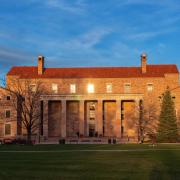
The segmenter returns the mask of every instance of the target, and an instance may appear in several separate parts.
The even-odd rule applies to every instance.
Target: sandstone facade
[[[157,111],[159,112],[162,95],[167,88],[167,87],[171,90],[175,103],[176,112],[178,117],[180,113],[180,97],[179,74],[176,65],[147,65],[146,55],[144,53],[141,57],[141,67],[117,68],[48,68],[44,68],[44,59],[41,55],[38,59],[38,67],[14,67],[7,73],[7,84],[13,78],[22,80],[29,79],[33,81],[37,79],[41,81],[46,90],[46,94],[42,94],[40,108],[42,112],[41,125],[37,131],[37,135],[42,137],[47,140],[51,138],[57,138],[55,139],[65,138],[88,137],[109,137],[124,138],[135,141],[137,140],[137,129],[135,121],[141,101],[144,105],[150,102],[156,104]],[[8,119],[1,115],[0,125],[1,131],[1,137],[6,137],[6,134],[3,133],[5,124],[10,123],[11,124],[11,136],[16,136],[18,127],[17,116],[12,107],[11,118]],[[2,115],[5,110],[9,108],[8,102],[5,99],[1,101],[0,110]]]
[[[14,108],[12,100],[10,95],[2,88],[0,88],[0,138],[6,137],[9,138],[15,138],[17,135],[18,128],[17,125],[17,116],[16,109]]]

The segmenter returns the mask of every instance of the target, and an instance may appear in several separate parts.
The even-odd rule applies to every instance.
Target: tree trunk
[[[32,144],[31,138],[32,134],[31,132],[31,128],[27,129],[27,144]]]

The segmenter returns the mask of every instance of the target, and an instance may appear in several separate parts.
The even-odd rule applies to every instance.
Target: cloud
[[[84,48],[91,48],[93,47],[102,41],[103,38],[109,34],[112,33],[112,29],[107,27],[95,27],[95,28],[79,36],[74,38],[75,39],[72,39],[66,43],[65,42],[65,46],[67,46],[73,48],[75,47],[76,49],[77,47]]]
[[[174,2],[175,4],[176,0],[157,0],[159,1],[155,0],[148,0],[150,1],[146,0],[117,0],[119,1],[119,5],[155,5],[166,6],[170,7],[171,6],[175,7]]]
[[[12,66],[22,66],[35,64],[32,62],[36,61],[36,57],[32,54],[28,52],[21,50],[13,48],[5,47],[1,45],[0,46],[0,64],[1,68],[0,75],[0,79],[2,79],[6,74]]]
[[[155,48],[155,52],[156,51],[158,55],[161,54],[163,54],[167,49],[166,44],[165,44],[161,42],[156,45],[158,47]]]
[[[131,47],[129,44],[121,42],[116,42],[118,43],[113,44],[109,52],[114,58],[121,59],[121,60],[126,59],[132,57],[133,54],[134,56],[135,58],[135,55],[140,55],[138,54],[142,53],[141,51],[136,48]]]
[[[85,2],[82,0],[76,0],[74,3],[63,0],[45,0],[45,4],[49,7],[57,8],[63,11],[70,13],[77,14],[81,14],[85,12],[86,6]]]
[[[12,48],[4,47],[5,46],[0,46],[0,63],[2,64],[6,64],[7,66],[10,65],[17,65],[22,64],[22,61],[24,65],[27,64],[31,63],[34,58],[34,56],[32,54],[25,52],[24,51]]]
[[[142,41],[146,40],[162,35],[168,34],[174,32],[178,30],[178,28],[168,28],[166,29],[162,29],[164,30],[160,29],[160,30],[148,31],[133,33],[132,32],[128,35],[126,37],[127,39],[134,40]]]
[[[0,30],[0,38],[8,38],[9,39],[11,37],[8,33],[2,32]]]
[[[165,19],[160,23],[163,25],[171,25],[176,23],[180,21],[180,16],[172,16],[174,17],[169,17]]]

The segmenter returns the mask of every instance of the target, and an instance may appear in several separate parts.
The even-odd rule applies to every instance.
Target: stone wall
[[[68,79],[39,79],[42,83],[46,90],[46,95],[49,95],[48,98],[44,97],[46,101],[49,100],[48,115],[48,130],[46,135],[50,137],[76,137],[78,132],[85,136],[89,136],[89,109],[88,111],[90,101],[95,102],[96,109],[95,116],[95,132],[102,134],[101,126],[102,128],[104,122],[104,136],[116,136],[121,130],[121,126],[124,126],[124,131],[127,136],[135,136],[136,134],[134,124],[134,122],[131,122],[133,118],[127,118],[128,111],[134,111],[134,105],[137,96],[138,100],[140,95],[141,98],[145,103],[150,101],[155,103],[157,107],[159,111],[162,95],[168,86],[172,93],[175,103],[178,117],[180,117],[180,89],[172,90],[179,86],[179,78],[178,74],[166,74],[165,77],[155,77],[149,78],[145,77],[137,78],[90,78],[78,79],[74,78]],[[7,101],[1,101],[0,110],[1,119],[0,122],[0,129],[3,129],[4,123],[14,121],[14,125],[11,125],[14,129],[12,134],[16,135],[16,130],[15,126],[16,120],[16,114],[12,113],[12,117],[8,120],[3,118],[3,113],[6,108],[11,108],[11,105],[6,105]],[[121,100],[122,95],[124,100],[130,100],[134,102],[126,102],[124,106],[126,110],[125,114],[126,117],[121,125],[121,118],[120,120],[121,107],[119,107],[117,114],[117,101]],[[92,95],[87,92],[87,86],[89,83],[94,84],[95,91]],[[124,83],[131,83],[131,88],[129,92],[124,92]],[[70,89],[70,84],[76,84],[76,93],[71,94]],[[112,83],[112,93],[107,93],[106,88],[106,84]],[[58,92],[54,93],[52,90],[52,83],[58,84]],[[147,84],[153,84],[153,91],[151,92],[147,91]],[[65,101],[65,108],[62,114],[62,104],[61,100]],[[83,99],[83,107],[84,108],[80,107],[80,103]],[[107,98],[112,95],[111,99]],[[101,103],[97,102],[101,99]],[[126,96],[129,99],[124,99]],[[102,124],[102,122],[104,117],[104,121]],[[9,81],[7,78],[7,82]]]
[[[66,108],[67,108],[66,112],[67,112],[66,118],[67,117],[66,121],[66,125],[67,137],[77,137],[79,133],[79,120],[80,116],[79,111],[79,102],[77,101],[68,101],[67,104]]]
[[[48,136],[51,137],[57,137],[61,136],[61,102],[59,101],[49,101],[49,106],[48,110],[49,108],[48,117],[49,117],[48,120]]]
[[[12,97],[10,97],[8,92],[5,90],[1,88],[0,89],[0,137],[15,137],[17,134],[17,115],[15,106],[12,101]],[[11,132],[10,135],[5,135],[5,124],[10,124],[11,128]],[[10,110],[10,118],[6,117],[6,110]],[[6,97],[9,96],[8,98]],[[11,99],[8,99],[9,98]]]

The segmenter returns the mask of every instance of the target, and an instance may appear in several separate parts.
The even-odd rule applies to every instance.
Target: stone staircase
[[[137,140],[132,138],[125,137],[121,138],[104,137],[80,137],[82,138],[75,137],[63,138],[65,139],[58,137],[52,137],[44,138],[46,137],[41,137],[40,140],[40,144],[60,144],[58,143],[65,144],[63,143],[68,144],[118,144],[133,143],[137,143]]]

